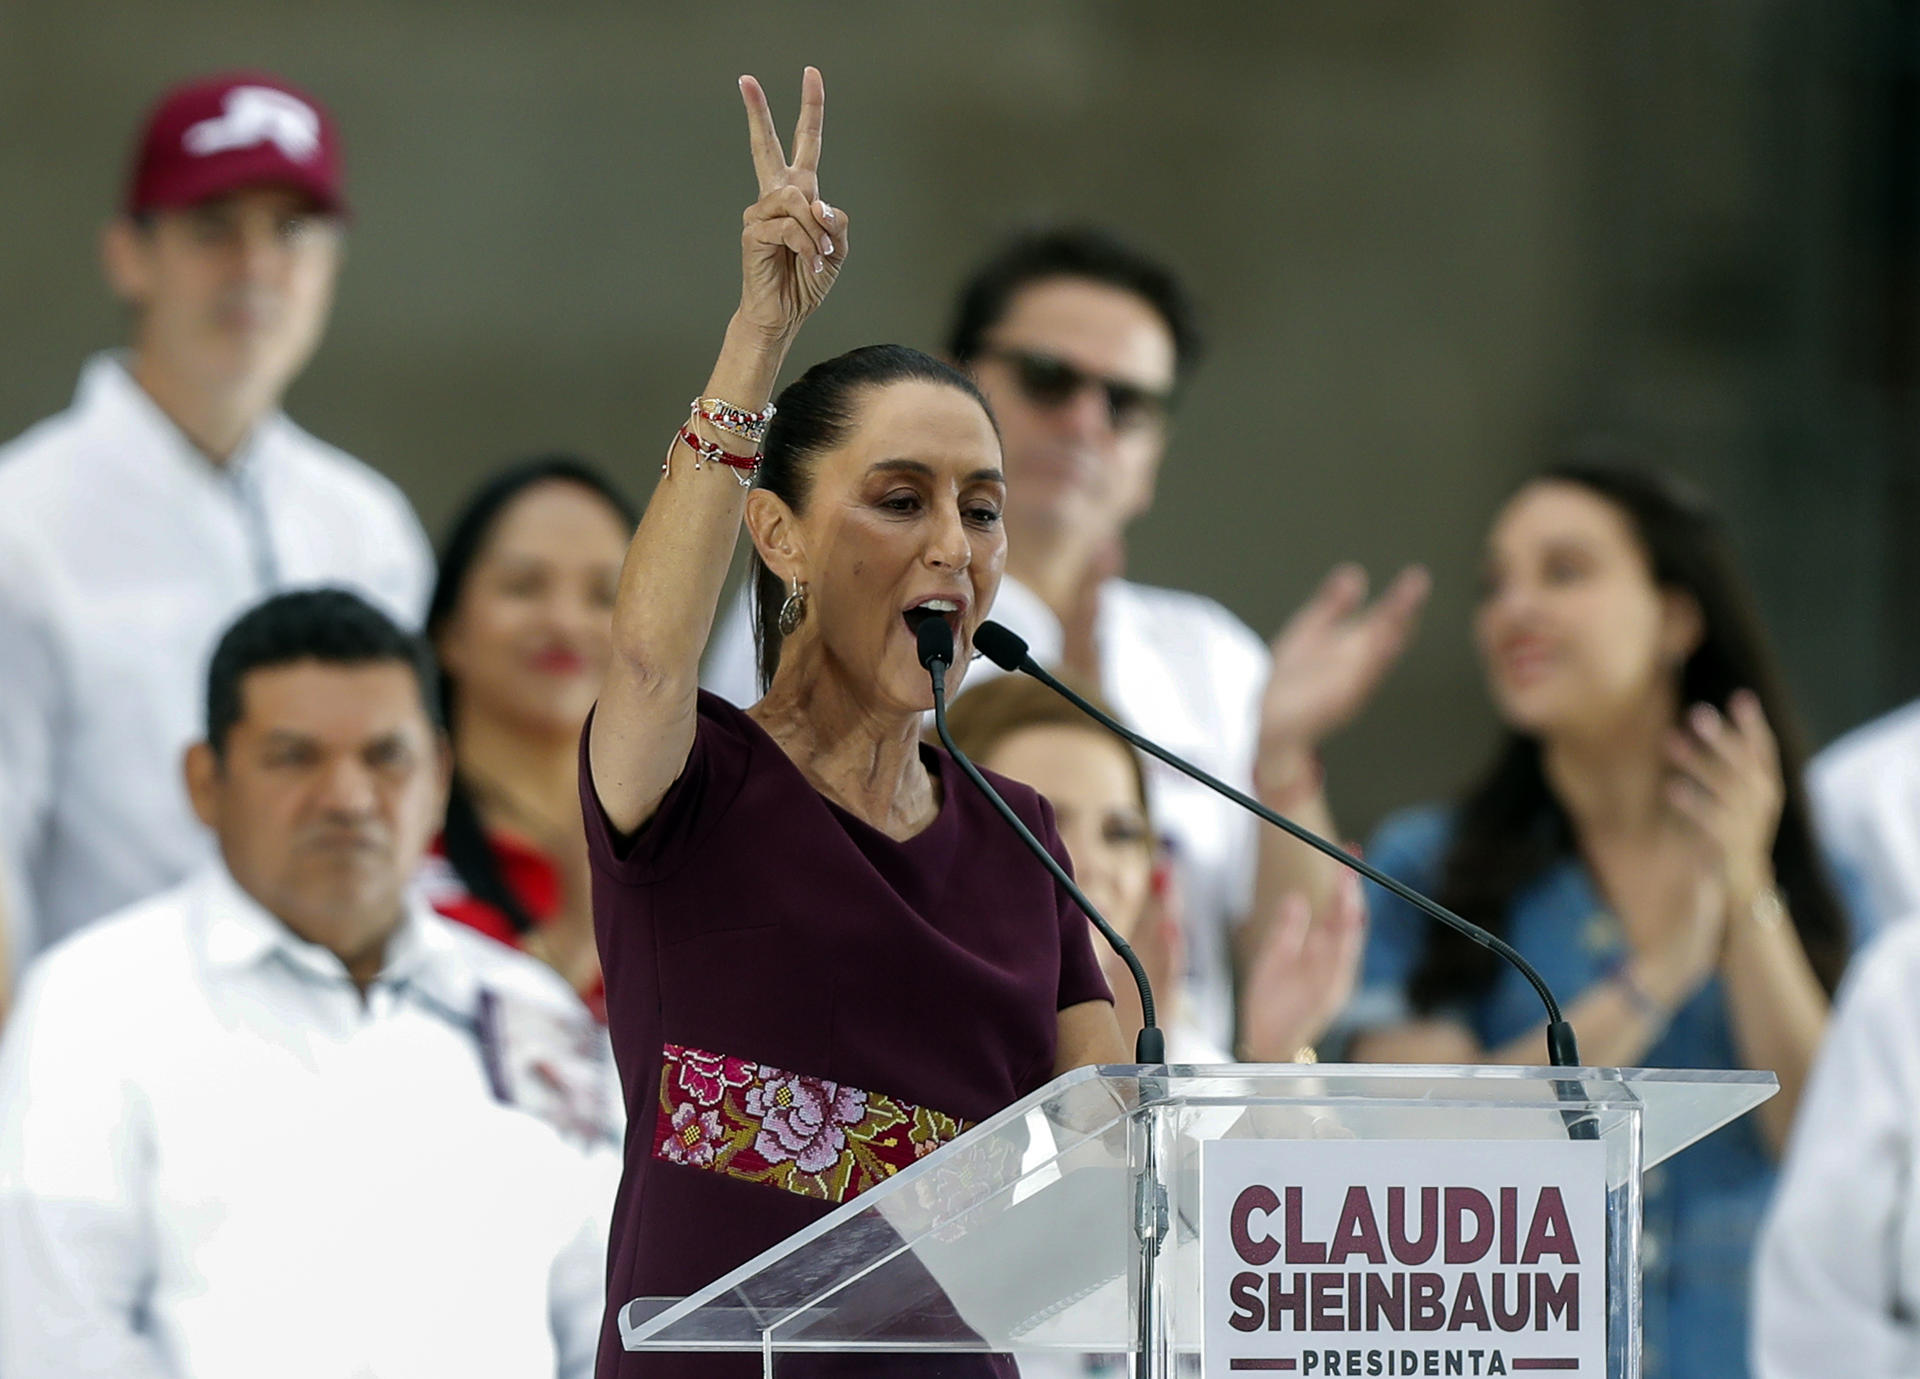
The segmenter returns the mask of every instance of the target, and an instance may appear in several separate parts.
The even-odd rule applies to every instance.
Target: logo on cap
[[[267,142],[273,142],[287,158],[302,162],[311,161],[321,148],[321,122],[318,113],[306,103],[282,91],[262,86],[237,86],[226,92],[221,115],[189,126],[182,137],[182,146],[193,155],[206,156],[231,150],[254,147]]]

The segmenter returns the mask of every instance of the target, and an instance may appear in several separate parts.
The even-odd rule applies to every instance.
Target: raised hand
[[[809,65],[804,71],[801,108],[794,135],[791,163],[778,137],[767,96],[755,78],[743,75],[739,83],[746,110],[759,196],[744,214],[741,318],[770,340],[785,344],[825,297],[844,262],[848,247],[846,214],[820,199],[818,172],[824,111],[824,84],[819,71]]]
[[[1687,715],[1685,727],[1670,731],[1667,746],[1668,760],[1677,773],[1668,786],[1668,801],[1698,832],[1730,907],[1747,908],[1772,882],[1771,855],[1785,796],[1778,748],[1756,695],[1743,689],[1732,696],[1727,716],[1704,704],[1694,706]]]
[[[1366,608],[1367,577],[1359,565],[1337,565],[1306,604],[1297,611],[1272,643],[1273,670],[1261,704],[1261,756],[1291,753],[1305,755],[1357,715],[1403,649],[1431,586],[1425,568],[1414,566],[1403,570],[1378,600]]]
[[[1291,893],[1282,899],[1275,922],[1268,926],[1251,963],[1240,999],[1239,1022],[1243,1057],[1253,1062],[1291,1062],[1297,1050],[1316,1041],[1346,1004],[1354,988],[1364,947],[1365,911],[1357,876],[1343,869],[1322,914],[1316,916],[1305,894]]]

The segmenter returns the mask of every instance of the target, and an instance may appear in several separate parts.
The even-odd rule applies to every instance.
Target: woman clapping
[[[1782,1092],[1746,1118],[1648,1176],[1644,1227],[1645,1373],[1651,1379],[1734,1379],[1743,1374],[1748,1261],[1779,1151],[1802,1091],[1852,939],[1810,828],[1787,704],[1757,617],[1718,523],[1699,498],[1660,475],[1614,465],[1572,463],[1543,472],[1521,487],[1493,521],[1475,633],[1506,739],[1480,783],[1455,807],[1410,811],[1388,821],[1368,849],[1373,863],[1510,939],[1561,993],[1590,1064],[1771,1070]],[[1361,992],[1351,1014],[1357,1058],[1395,1062],[1539,1063],[1544,1047],[1538,1001],[1516,972],[1377,890]]]

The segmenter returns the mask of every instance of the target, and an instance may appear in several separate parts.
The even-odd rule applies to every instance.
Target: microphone
[[[1001,668],[1035,677],[1122,739],[1243,807],[1264,820],[1386,890],[1513,965],[1537,992],[1548,1014],[1546,1035],[1550,1067],[1578,1067],[1577,1040],[1550,988],[1532,964],[1505,940],[1450,910],[1267,807],[1113,719],[1033,660],[1026,642],[1003,626],[988,620],[975,630],[974,647]],[[922,631],[939,619],[929,619]]]
[[[1130,946],[1089,901],[1071,877],[955,743],[947,723],[945,678],[954,656],[953,631],[944,618],[930,615],[915,630],[918,659],[931,678],[936,731],[946,749],[971,781],[1093,923],[1131,972],[1140,996],[1143,1025],[1135,1040],[1135,1061],[1140,1064],[1159,1065],[1165,1062],[1164,1035],[1158,1024],[1151,985],[1144,968]]]

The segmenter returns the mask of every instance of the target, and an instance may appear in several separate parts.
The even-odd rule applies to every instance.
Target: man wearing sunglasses
[[[1365,574],[1350,565],[1336,570],[1271,645],[1220,604],[1199,594],[1138,584],[1122,578],[1126,531],[1150,509],[1174,400],[1198,364],[1202,343],[1191,301],[1171,270],[1098,229],[1069,227],[1030,231],[1003,244],[963,285],[947,347],[951,358],[974,374],[1000,425],[1007,476],[1008,563],[992,616],[1027,640],[1036,658],[1096,682],[1125,718],[1175,751],[1313,828],[1332,831],[1313,747],[1359,711],[1403,646],[1428,589],[1425,571],[1408,570],[1368,609]],[[1332,865],[1157,762],[1149,762],[1153,820],[1172,857],[1187,952],[1188,1007],[1214,1044],[1229,1047],[1235,1027],[1233,968],[1236,949],[1249,957],[1288,892],[1305,891],[1321,913],[1332,893]],[[744,600],[711,643],[706,687],[745,704],[757,696]],[[1284,1060],[1294,1051],[1248,1048],[1248,1056]]]

